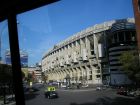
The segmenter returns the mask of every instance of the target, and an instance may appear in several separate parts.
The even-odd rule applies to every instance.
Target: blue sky
[[[74,34],[88,27],[108,21],[115,19],[119,19],[131,17],[134,17],[133,14],[132,0],[63,0],[58,2],[30,11],[17,15],[17,19],[19,23],[18,25],[18,29],[20,45],[20,49],[23,49],[28,52],[29,56],[29,65],[32,65],[40,61],[41,61],[42,56],[46,53],[48,49],[52,48],[54,44],[56,44]]]

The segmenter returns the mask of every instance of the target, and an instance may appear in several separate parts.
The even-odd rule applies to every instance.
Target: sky
[[[96,24],[98,24],[116,19],[133,18],[134,16],[133,11],[132,0],[63,0],[56,2],[27,12],[17,15],[18,28],[19,40],[20,49],[24,50],[24,51],[28,52],[29,60],[29,66],[33,65],[41,61],[42,58],[45,53],[56,44],[66,39],[72,35],[82,30],[92,26]],[[2,33],[5,35],[2,35],[3,40],[8,40],[8,34],[7,36],[8,31],[5,29]],[[3,25],[7,23],[0,23],[0,28],[5,26]],[[6,44],[3,44],[3,49],[6,49]]]

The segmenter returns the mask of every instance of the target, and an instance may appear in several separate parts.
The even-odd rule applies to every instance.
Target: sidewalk
[[[89,86],[85,86],[78,88],[74,87],[76,88],[67,88],[69,89],[63,88],[57,88],[58,91],[68,91],[72,92],[73,90],[73,92],[84,91],[93,91],[98,90],[97,87],[97,85],[87,85]],[[105,90],[112,90],[110,87],[102,88],[102,86],[100,91]]]

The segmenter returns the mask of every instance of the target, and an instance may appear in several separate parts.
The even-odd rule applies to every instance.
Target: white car
[[[66,88],[66,85],[63,85],[62,83],[61,88]]]

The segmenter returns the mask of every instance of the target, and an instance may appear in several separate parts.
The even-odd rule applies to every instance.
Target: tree
[[[120,62],[122,65],[122,70],[128,75],[129,79],[135,82],[135,83],[139,83],[140,81],[140,62],[139,58],[138,53],[137,51],[127,51],[123,53],[122,53],[120,57]]]
[[[12,78],[12,69],[10,65],[2,64],[0,64],[0,82],[4,83],[8,83],[11,82]]]
[[[46,84],[47,79],[48,81],[48,76],[44,74],[46,73],[42,72],[41,76],[42,74],[42,79]]]

